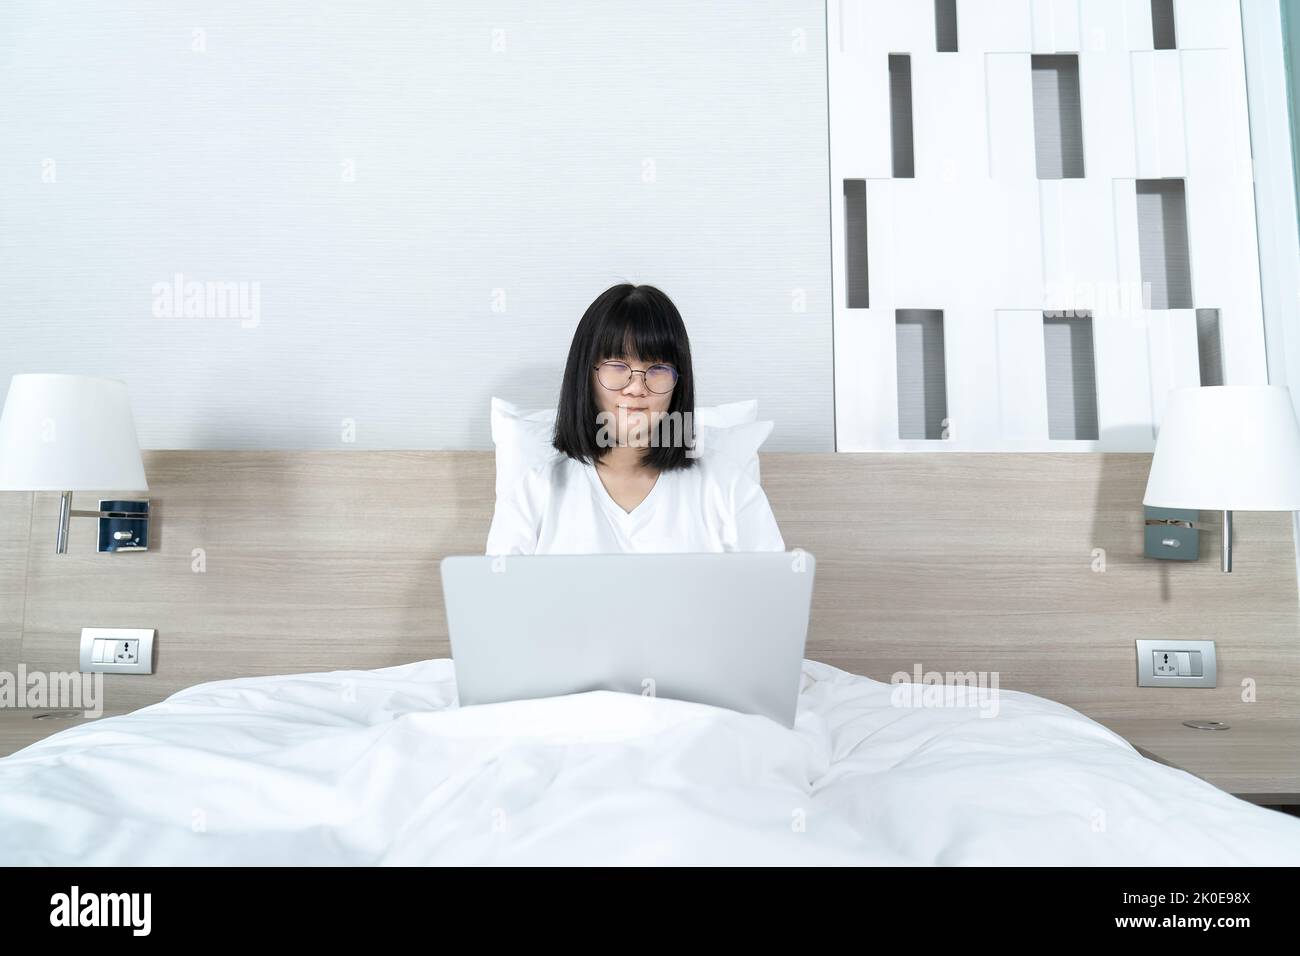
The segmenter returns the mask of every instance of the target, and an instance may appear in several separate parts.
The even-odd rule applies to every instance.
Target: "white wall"
[[[17,371],[69,371],[124,377],[133,395],[142,444],[151,448],[336,447],[353,419],[357,448],[488,448],[486,408],[492,393],[538,405],[554,399],[571,332],[586,305],[607,285],[626,280],[658,284],[678,302],[693,338],[702,403],[758,397],[762,416],[777,419],[771,450],[831,450],[833,441],[825,32],[823,3],[702,4],[687,0],[549,4],[494,2],[267,3],[262,0],[68,5],[6,0],[0,16],[0,390]],[[158,317],[154,287],[180,274],[190,281],[241,283],[260,296],[258,318]]]
[[[1269,383],[1290,387],[1293,404],[1300,414],[1300,293],[1300,233],[1297,229],[1296,163],[1291,115],[1297,104],[1289,103],[1288,82],[1294,91],[1296,79],[1288,74],[1286,27],[1293,36],[1300,36],[1300,6],[1290,1],[1284,18],[1282,5],[1274,0],[1242,0],[1241,11],[1251,110],[1251,130],[1264,313],[1266,329]],[[1298,583],[1300,579],[1300,512],[1292,512],[1293,532],[1297,547]],[[1291,62],[1291,70],[1300,69],[1300,63]]]
[[[1245,0],[1241,5],[1251,104],[1251,125],[1265,322],[1267,328],[1269,383],[1292,386],[1294,402],[1300,399],[1293,383],[1300,382],[1300,236],[1297,232],[1297,206],[1287,70],[1281,5],[1271,0]]]

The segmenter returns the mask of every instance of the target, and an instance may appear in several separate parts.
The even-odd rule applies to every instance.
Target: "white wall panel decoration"
[[[1151,0],[1151,12],[1153,43],[1154,49],[1177,49],[1177,32],[1172,0]]]
[[[1081,53],[1110,53],[1125,56],[1133,49],[1153,49],[1153,21],[1149,11],[1142,3],[1135,3],[1130,0],[1086,0],[1079,4]]]
[[[1039,54],[1031,57],[1033,87],[1037,174],[1040,179],[1084,178],[1084,157],[1079,89],[1079,56],[1072,54]]]
[[[868,308],[870,304],[869,295],[869,247],[867,239],[867,208],[866,181],[859,179],[850,179],[843,182],[843,201],[845,266],[844,279],[848,308]]]
[[[960,32],[957,15],[957,0],[935,0],[935,35],[937,52],[957,52],[959,48],[959,40]]]
[[[1045,361],[1048,401],[1049,437],[1055,439],[1096,440],[1098,436],[1098,416],[1095,353],[1091,313],[1047,312],[1043,317]]]
[[[837,191],[846,177],[864,179],[870,264],[868,309],[850,309],[842,286],[843,223],[833,224],[837,446],[838,450],[1151,451],[1168,389],[1213,379],[1217,367],[1225,384],[1259,384],[1266,380],[1242,38],[1234,0],[955,0],[956,40],[942,40],[947,13],[940,4],[839,0],[828,6],[831,178]],[[941,315],[947,427],[938,439],[916,417],[926,383],[916,323],[905,328],[897,315]],[[914,169],[912,179],[892,178],[889,57],[909,58]]]
[[[913,178],[915,169],[913,123],[913,105],[910,55],[890,54],[889,59],[891,134],[891,171],[894,178]]]
[[[1198,342],[1197,353],[1199,380],[1196,384],[1204,386],[1223,385],[1223,361],[1219,309],[1196,309],[1196,317]]]
[[[1108,302],[1106,307],[1093,312],[1092,325],[1097,402],[1098,440],[1090,446],[1098,450],[1133,452],[1141,450],[1150,451],[1154,448],[1152,381],[1150,346],[1150,313],[1144,310],[1113,309]]]
[[[1202,343],[1217,350],[1217,343],[1210,338],[1208,324],[1204,336],[1201,331],[1199,312],[1212,312],[1213,310],[1172,309],[1163,311],[1153,310],[1148,315],[1149,348],[1151,367],[1151,401],[1156,421],[1162,417],[1168,390],[1176,388],[1218,384],[1213,381],[1203,381],[1201,372],[1202,364],[1201,351]],[[1213,363],[1215,356],[1206,354],[1206,363]]]
[[[946,382],[944,356],[944,333],[943,312],[936,310],[899,310],[896,314],[897,368],[899,420],[899,436],[905,438],[940,438],[948,425]]]
[[[986,119],[986,134],[988,146],[988,175],[996,180],[1013,183],[1023,183],[1036,178],[1036,151],[1035,128],[1032,120],[1034,105],[1030,54],[990,53],[984,57],[985,76],[983,114]]]
[[[1045,350],[1042,312],[1034,310],[997,310],[995,320],[995,332],[997,343],[996,379],[999,391],[999,438],[1008,443],[1043,441],[1049,437],[1046,380]]]
[[[1150,179],[1183,177],[1186,173],[1186,136],[1183,123],[1187,107],[1184,102],[1181,69],[1182,59],[1178,51],[1133,51],[1132,56],[1132,112],[1137,152],[1137,176]]]
[[[1142,277],[1146,293],[1144,300],[1151,309],[1190,308],[1193,300],[1190,257],[1188,247],[1187,207],[1184,181],[1180,179],[1143,179],[1136,182],[1137,211]]]
[[[1095,311],[1107,304],[1098,300],[1097,290],[1112,289],[1118,280],[1113,251],[1115,228],[1109,183],[1093,179],[1044,180],[1039,185],[1043,271],[1042,304],[1046,310],[1078,310]]]
[[[988,177],[983,162],[972,161],[968,153],[986,153],[987,126],[983,109],[985,74],[982,59],[927,52],[912,57],[911,79],[913,108],[914,176],[947,184],[980,182]],[[936,115],[948,116],[946,123],[916,122],[918,117],[927,118]]]
[[[958,0],[958,17],[961,24],[960,53],[968,55],[1007,52],[1032,53],[1033,22],[1031,14],[1032,0]],[[896,28],[895,23],[888,20],[878,20],[875,27],[882,32],[893,33]],[[895,3],[891,5],[899,10],[895,17],[900,16],[901,8],[912,5]]]
[[[1032,0],[1030,8],[1033,43],[1032,52],[1038,54],[1049,54],[1061,51],[1077,51],[1080,47],[1080,28],[1079,15],[1080,0]]]
[[[1121,178],[1135,178],[1137,174],[1137,142],[1133,117],[1135,108],[1132,57],[1130,52],[1120,45],[1125,32],[1122,27],[1113,27],[1098,34],[1102,39],[1097,47],[1079,53],[1079,69],[1082,87],[1086,87],[1087,95],[1081,95],[1082,138],[1086,148],[1086,175],[1099,182]],[[1112,37],[1119,37],[1112,46],[1101,46]]]
[[[1235,49],[1239,56],[1242,48],[1240,0],[1173,0],[1176,27],[1175,34],[1178,48],[1187,50],[1198,49]],[[1254,4],[1257,0],[1244,0]]]
[[[1244,96],[1236,93],[1245,81],[1241,47],[1228,50],[1181,50],[1185,95],[1197,107],[1187,114],[1188,158],[1186,197],[1191,270],[1196,307],[1220,307],[1226,384],[1263,384],[1268,382],[1253,179],[1248,114]]]

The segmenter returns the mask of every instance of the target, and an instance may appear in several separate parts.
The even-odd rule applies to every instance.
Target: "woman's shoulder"
[[[557,451],[545,459],[529,467],[521,477],[521,482],[526,488],[535,491],[560,487],[580,476],[583,470],[591,467]]]
[[[686,471],[695,473],[700,481],[723,489],[728,489],[754,482],[754,477],[751,470],[746,463],[739,462],[733,457],[713,451],[704,450],[695,460],[695,465]]]

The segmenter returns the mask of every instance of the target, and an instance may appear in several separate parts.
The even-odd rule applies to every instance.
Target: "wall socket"
[[[87,673],[101,672],[109,673],[151,674],[155,631],[151,629],[101,628],[88,627],[81,630],[80,661],[80,671]]]
[[[1138,679],[1138,687],[1202,687],[1213,688],[1217,686],[1217,659],[1214,642],[1178,639],[1164,640],[1136,640]]]

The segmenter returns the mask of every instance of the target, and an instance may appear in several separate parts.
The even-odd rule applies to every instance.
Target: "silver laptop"
[[[790,728],[794,723],[816,562],[811,554],[799,551],[666,554],[623,554],[447,557],[440,565],[460,705],[468,705],[569,694],[601,689],[687,700],[769,717]]]

